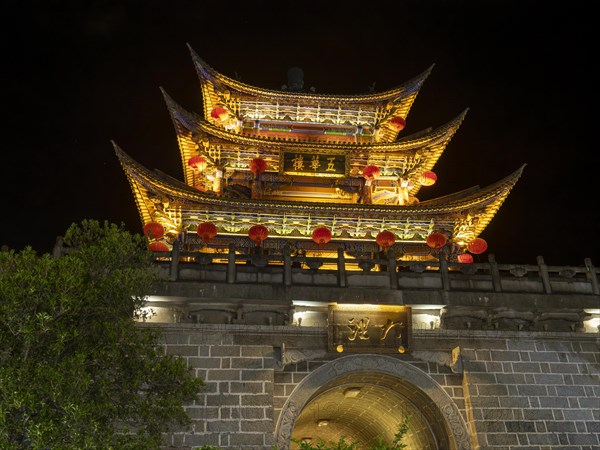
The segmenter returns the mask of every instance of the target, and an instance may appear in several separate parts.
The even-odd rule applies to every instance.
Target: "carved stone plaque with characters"
[[[328,350],[332,352],[345,353],[405,353],[410,351],[412,328],[411,308],[406,306],[384,305],[330,305],[328,312]]]

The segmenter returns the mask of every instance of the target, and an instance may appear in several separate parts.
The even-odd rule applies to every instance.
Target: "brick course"
[[[409,357],[399,357],[431,376],[454,401],[466,422],[471,424],[480,448],[495,450],[544,449],[560,448],[578,450],[590,450],[600,445],[600,367],[599,346],[592,336],[573,333],[511,333],[504,337],[501,333],[472,332],[463,336],[454,330],[450,339],[441,330],[439,334],[423,332],[414,336],[414,349],[449,354],[454,347],[460,347],[464,373],[455,374],[447,365]],[[282,371],[275,369],[275,346],[286,340],[284,326],[279,330],[261,326],[233,326],[230,334],[223,324],[216,333],[208,326],[182,327],[166,327],[164,341],[167,353],[181,355],[206,383],[198,399],[185,408],[192,420],[192,430],[177,432],[165,437],[165,443],[171,448],[192,449],[208,444],[227,449],[271,450],[280,413],[288,398],[311,373],[338,356],[330,355],[287,365]],[[318,339],[314,332],[309,336],[311,344],[326,347],[326,331],[322,330]],[[291,327],[296,335],[305,331],[298,327]],[[297,348],[302,349],[302,339],[297,339]]]

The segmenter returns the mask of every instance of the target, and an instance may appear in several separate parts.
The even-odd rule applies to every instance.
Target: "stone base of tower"
[[[139,324],[162,327],[167,353],[181,355],[205,383],[205,388],[196,401],[187,405],[186,410],[193,421],[190,431],[176,431],[165,437],[165,448],[190,449],[208,444],[227,449],[289,449],[290,439],[336,438],[344,433],[353,440],[370,439],[376,431],[392,429],[404,415],[411,415],[412,427],[406,438],[409,448],[485,449],[526,448],[530,450],[560,445],[580,450],[594,448],[600,444],[600,406],[600,354],[597,333],[460,330],[413,330],[412,352],[397,355],[330,353],[327,349],[327,327],[176,323],[172,324]]]

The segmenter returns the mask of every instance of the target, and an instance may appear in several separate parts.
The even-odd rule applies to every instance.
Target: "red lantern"
[[[475,261],[474,260],[472,255],[468,253],[463,253],[465,254],[459,254],[457,258],[458,262],[464,264],[471,264]]]
[[[485,252],[487,250],[488,246],[487,242],[484,239],[480,238],[475,238],[467,244],[468,251],[474,254],[481,254]]]
[[[332,238],[332,234],[330,230],[326,227],[318,227],[313,230],[312,236],[312,240],[320,246],[327,244]]]
[[[447,237],[443,234],[439,232],[433,232],[428,235],[428,236],[426,240],[426,243],[430,248],[435,249],[440,249],[446,245],[447,241]]]
[[[261,225],[254,225],[249,229],[248,234],[249,238],[257,244],[257,246],[260,246],[262,242],[268,237],[268,230],[265,226]]]
[[[424,186],[430,186],[434,184],[437,180],[437,175],[432,171],[426,171],[421,174],[420,179],[420,183]]]
[[[390,120],[389,124],[390,126],[393,130],[398,132],[404,129],[406,124],[406,120],[403,118],[399,116],[395,116]]]
[[[229,116],[229,111],[226,109],[222,107],[216,107],[211,110],[211,117],[215,119],[218,119],[222,121],[226,120]]]
[[[389,231],[385,230],[381,232],[376,236],[376,241],[378,245],[384,249],[386,249],[390,247],[394,244],[395,240],[395,234]]]
[[[158,241],[156,242],[152,242],[148,247],[149,250],[155,252],[166,252],[170,251],[169,247],[163,242]]]
[[[267,164],[265,160],[259,157],[252,159],[249,164],[250,171],[257,176],[261,175],[266,169],[267,168]]]
[[[206,160],[204,157],[200,156],[194,156],[188,159],[188,166],[192,167],[193,169],[203,171],[206,167]]]
[[[206,222],[198,225],[196,231],[198,235],[205,243],[207,243],[216,236],[218,231],[216,226],[211,222]]]
[[[151,239],[159,239],[163,236],[165,232],[164,227],[160,223],[154,222],[150,222],[145,225],[143,229],[144,235]]]
[[[379,174],[380,173],[380,169],[376,166],[372,165],[369,165],[365,166],[362,172],[363,177],[368,180],[372,180],[376,178]]]

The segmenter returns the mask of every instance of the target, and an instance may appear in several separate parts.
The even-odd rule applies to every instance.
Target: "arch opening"
[[[437,383],[424,372],[405,362],[392,357],[376,355],[353,355],[340,358],[320,367],[302,381],[290,396],[282,411],[277,425],[278,449],[295,449],[299,446],[290,440],[316,442],[320,440],[337,442],[343,436],[347,442],[358,442],[362,449],[375,442],[379,436],[390,443],[405,417],[409,416],[409,430],[402,442],[410,449],[437,450],[471,449],[466,425],[453,401]]]

